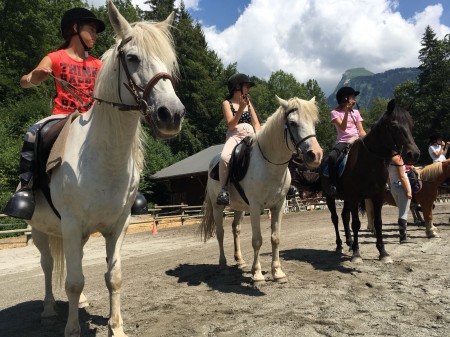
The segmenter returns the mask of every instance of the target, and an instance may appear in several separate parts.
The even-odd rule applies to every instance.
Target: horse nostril
[[[160,107],[159,109],[158,107],[157,113],[158,119],[162,122],[166,122],[170,121],[171,117],[169,109],[168,109],[165,107]]]
[[[306,154],[308,162],[309,161],[314,161],[316,157],[315,153],[313,152],[315,151],[309,150]]]

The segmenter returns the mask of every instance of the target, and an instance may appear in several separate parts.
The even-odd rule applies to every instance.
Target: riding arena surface
[[[128,336],[203,336],[214,337],[243,336],[265,337],[272,336],[342,337],[347,336],[450,336],[450,227],[449,223],[450,203],[437,203],[433,213],[441,238],[427,239],[424,226],[409,223],[407,228],[413,243],[399,244],[397,222],[397,208],[390,206],[383,206],[383,233],[387,251],[393,259],[393,264],[384,264],[379,261],[374,236],[366,230],[367,218],[362,216],[362,229],[360,233],[360,247],[363,264],[350,263],[351,253],[345,249],[342,255],[335,252],[335,236],[328,209],[284,214],[282,223],[280,256],[288,281],[284,283],[272,282],[270,274],[271,253],[270,236],[270,223],[266,216],[262,217],[263,244],[261,250],[262,269],[267,281],[257,287],[251,284],[251,265],[252,255],[250,218],[244,217],[241,236],[243,253],[248,264],[241,269],[231,266],[225,271],[218,268],[219,251],[216,239],[203,243],[197,233],[197,225],[159,229],[157,234],[151,234],[151,227],[145,232],[127,234],[122,249],[122,310],[124,329]],[[44,287],[44,278],[39,262],[39,252],[34,246],[0,250],[0,336],[25,337],[63,336],[67,317],[68,304],[64,287],[55,289],[58,319],[41,322]],[[104,274],[106,270],[104,240],[100,237],[92,237],[85,246],[84,263],[85,286],[84,292],[91,306],[79,310],[82,336],[108,336],[109,293],[105,290]],[[229,265],[233,260],[233,243],[231,229],[231,218],[225,218],[225,248]]]

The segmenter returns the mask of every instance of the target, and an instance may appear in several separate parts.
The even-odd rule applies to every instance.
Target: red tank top
[[[70,89],[84,101],[82,103],[70,93],[63,89],[58,81],[55,80],[56,90],[56,94],[54,100],[53,114],[69,114],[76,110],[81,112],[85,112],[90,108],[89,103],[93,94],[96,77],[102,65],[102,61],[90,56],[85,60],[80,62],[73,59],[67,54],[65,50],[60,50],[48,54],[52,62],[52,67],[53,73],[56,78],[61,78],[83,92],[83,94],[77,90]]]

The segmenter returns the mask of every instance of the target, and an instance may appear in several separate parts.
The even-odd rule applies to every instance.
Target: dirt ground
[[[360,248],[364,263],[355,265],[350,262],[350,253],[346,251],[341,255],[335,252],[335,240],[328,209],[286,214],[283,220],[281,242],[281,264],[289,279],[287,283],[271,282],[270,269],[271,255],[269,221],[265,216],[262,220],[263,234],[262,265],[267,281],[262,287],[252,287],[250,270],[252,259],[250,217],[244,219],[242,242],[243,253],[248,265],[242,269],[231,267],[225,272],[218,271],[218,246],[215,238],[203,244],[196,233],[196,224],[173,228],[160,228],[153,236],[150,230],[127,235],[122,249],[123,265],[122,312],[127,336],[206,336],[210,337],[253,336],[257,337],[276,336],[338,337],[351,336],[450,336],[450,246],[449,203],[439,203],[434,211],[435,219],[441,238],[426,239],[424,227],[409,223],[409,229],[413,243],[399,245],[396,224],[396,209],[390,206],[383,207],[384,233],[386,248],[394,260],[394,264],[384,265],[379,261],[374,238],[365,228],[367,220],[363,217],[360,238]],[[0,250],[0,336],[18,336],[35,337],[62,336],[68,309],[64,289],[56,289],[59,317],[55,321],[41,322],[40,315],[43,297],[43,276],[39,263],[39,254],[34,246]],[[108,295],[103,276],[106,267],[103,238],[94,237],[86,244],[84,261],[85,291],[91,306],[79,310],[83,336],[107,336]],[[227,219],[226,249],[229,265],[233,263],[231,219]]]

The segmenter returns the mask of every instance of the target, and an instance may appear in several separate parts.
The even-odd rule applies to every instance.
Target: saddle
[[[336,165],[337,169],[338,177],[342,176],[343,172],[344,172],[347,161],[349,149],[348,150],[341,153],[339,157],[337,159]],[[323,176],[329,177],[329,169],[328,160],[326,160],[321,168]]]
[[[422,188],[422,181],[423,180],[419,179],[419,175],[416,170],[411,168],[406,173],[411,186],[412,193],[413,195],[419,192]]]
[[[250,161],[250,155],[252,150],[253,138],[249,136],[247,136],[240,142],[235,146],[232,152],[229,164],[229,173],[227,181],[229,181],[234,184],[237,190],[244,201],[248,204],[248,200],[246,196],[244,191],[239,183],[245,177],[248,170],[249,165]],[[219,180],[219,162],[213,167],[210,173],[211,178],[217,181]]]
[[[60,218],[60,214],[56,209],[53,204],[50,193],[50,186],[49,188],[51,170],[48,166],[48,162],[52,160],[52,153],[54,157],[55,155],[53,152],[55,143],[65,144],[65,140],[69,132],[63,132],[63,130],[68,130],[72,122],[80,113],[75,112],[62,119],[51,119],[44,123],[38,132],[36,139],[35,151],[36,165],[34,176],[34,189],[40,188],[50,206],[57,216]],[[54,164],[51,168],[58,166]],[[59,151],[63,151],[63,149],[59,149]]]

